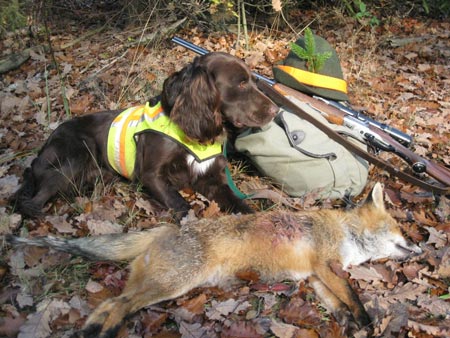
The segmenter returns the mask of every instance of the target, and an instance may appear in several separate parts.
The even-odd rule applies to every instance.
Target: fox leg
[[[198,251],[189,249],[196,245],[193,241],[187,242],[176,235],[177,231],[173,230],[172,234],[159,238],[157,243],[132,261],[130,275],[124,290],[120,296],[105,301],[90,315],[83,329],[83,337],[113,337],[120,328],[125,317],[130,314],[135,312],[144,307],[178,297],[205,282],[207,274],[202,257],[198,255]]]
[[[338,298],[335,295],[318,277],[314,276],[310,276],[308,279],[309,282],[314,289],[317,296],[320,300],[323,305],[331,312],[338,322],[342,327],[347,327],[348,321],[351,314],[348,307]]]
[[[318,295],[324,298],[324,303],[332,308],[333,314],[337,316],[337,319],[342,321],[342,311],[346,308],[350,311],[356,323],[361,327],[365,327],[371,325],[371,320],[364,308],[358,296],[354,291],[347,280],[338,276],[326,265],[321,265],[314,271],[317,277],[313,276],[309,277],[312,284]]]
[[[100,304],[96,309],[89,317],[84,326],[81,336],[85,338],[92,337],[106,338],[107,337],[115,337],[121,327],[126,316],[133,313],[146,306],[157,303],[164,300],[176,297],[169,293],[168,292],[165,296],[157,286],[151,292],[150,290],[139,292],[125,293],[117,297],[109,299]]]

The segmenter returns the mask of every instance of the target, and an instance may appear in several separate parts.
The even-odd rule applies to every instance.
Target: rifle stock
[[[320,111],[323,116],[330,122],[339,125],[344,125],[344,118],[346,115],[344,112],[332,106],[329,106],[325,103],[310,96],[300,92],[287,86],[280,83],[275,83],[272,87],[276,90],[283,95],[288,97],[290,96],[307,103],[313,106],[316,110]]]
[[[404,159],[407,163],[411,165],[412,169],[417,172],[425,172],[429,175],[445,185],[450,187],[450,171],[445,167],[422,157],[418,155],[398,142],[393,138],[389,135],[378,130],[376,128],[370,127],[371,131],[382,137],[386,142],[390,144],[393,149],[392,151]]]

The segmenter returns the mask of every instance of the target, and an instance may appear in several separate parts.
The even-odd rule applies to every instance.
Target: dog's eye
[[[241,89],[245,89],[247,85],[248,82],[246,81],[241,81],[239,85],[240,90]]]

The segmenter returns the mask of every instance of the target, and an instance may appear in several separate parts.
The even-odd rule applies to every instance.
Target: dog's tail
[[[27,168],[24,172],[23,179],[23,183],[19,190],[13,195],[10,201],[15,210],[24,216],[30,218],[35,218],[42,215],[42,206],[37,204],[32,201],[32,199],[36,192],[36,186],[34,178],[31,171],[31,168]]]
[[[152,243],[159,238],[168,236],[178,230],[175,225],[164,225],[146,231],[104,235],[80,238],[72,239],[57,238],[52,236],[31,238],[30,239],[14,236],[9,234],[5,235],[6,241],[15,246],[22,245],[31,245],[43,247],[47,247],[72,254],[82,256],[92,260],[105,260],[114,261],[131,260],[147,250]]]

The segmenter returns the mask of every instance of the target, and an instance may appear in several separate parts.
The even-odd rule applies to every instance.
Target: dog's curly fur
[[[241,60],[228,54],[216,52],[195,58],[192,63],[170,76],[164,81],[161,102],[164,111],[184,132],[188,138],[207,144],[223,137],[225,125],[234,128],[263,126],[272,120],[279,108],[258,90],[249,69]],[[69,194],[73,187],[83,187],[90,184],[99,174],[99,167],[102,171],[114,173],[107,160],[107,142],[109,126],[120,111],[105,111],[72,119],[60,125],[51,135],[30,167],[25,171],[23,184],[13,199],[17,211],[28,217],[35,217],[40,215],[45,204],[58,193]],[[177,143],[156,133],[146,132],[138,136],[134,179],[141,183],[152,198],[160,202],[163,206],[176,212],[176,219],[188,213],[189,205],[181,196],[178,191],[183,188],[190,187],[217,202],[223,211],[250,213],[252,209],[235,196],[227,184],[224,172],[226,160],[223,156],[218,156],[206,166],[191,162],[187,151]]]

